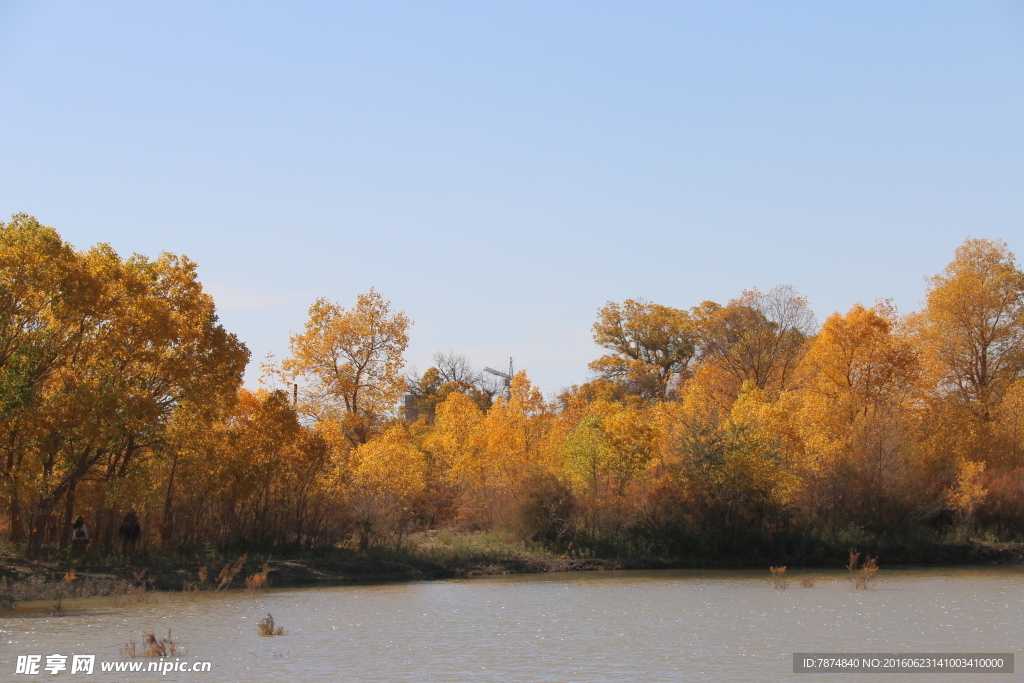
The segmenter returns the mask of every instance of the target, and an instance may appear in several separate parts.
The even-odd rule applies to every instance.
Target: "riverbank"
[[[375,547],[362,551],[340,548],[318,553],[303,553],[288,557],[257,554],[226,555],[217,553],[188,556],[159,552],[140,552],[130,557],[90,555],[52,559],[30,560],[16,554],[0,553],[0,606],[16,602],[125,593],[143,589],[167,591],[216,590],[245,587],[247,579],[257,583],[280,587],[445,579],[495,574],[609,570],[624,568],[622,561],[556,555],[493,533],[460,534],[443,532],[418,534],[395,546]]]
[[[485,575],[633,569],[721,568],[762,568],[783,564],[793,567],[842,567],[847,561],[845,550],[822,545],[769,549],[753,544],[746,555],[726,552],[678,554],[670,557],[622,553],[601,557],[588,550],[579,551],[572,542],[556,551],[491,532],[457,533],[443,531],[416,534],[397,546],[377,547],[362,551],[340,548],[320,553],[306,553],[284,558],[257,554],[227,555],[212,553],[187,556],[153,551],[129,557],[90,555],[31,561],[12,553],[0,553],[0,607],[18,602],[137,592],[141,590],[177,591],[230,589],[268,585],[280,587],[445,579]],[[1024,563],[1024,543],[972,540],[907,544],[886,543],[885,539],[866,539],[856,548],[866,555],[877,557],[883,566],[914,565],[977,565]]]

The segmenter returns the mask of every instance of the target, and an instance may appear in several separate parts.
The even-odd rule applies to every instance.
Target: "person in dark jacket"
[[[141,533],[141,527],[135,510],[130,510],[124,517],[121,525],[119,529],[119,535],[122,540],[122,550],[126,551],[130,550],[134,552],[135,544]]]

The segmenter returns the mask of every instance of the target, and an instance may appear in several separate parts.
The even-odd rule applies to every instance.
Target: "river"
[[[594,572],[504,576],[430,582],[273,590],[268,595],[250,596],[241,591],[201,594],[193,601],[180,594],[150,594],[149,601],[114,604],[106,598],[71,601],[62,617],[47,614],[48,605],[26,604],[0,615],[0,680],[95,681],[476,681],[854,681],[859,675],[793,673],[793,652],[964,652],[1015,653],[1024,639],[1024,569],[1017,567],[882,569],[872,589],[855,589],[843,571],[790,572],[788,589],[775,588],[768,571],[684,570]],[[121,650],[131,638],[140,644],[143,630],[165,635],[169,627],[176,645],[188,651],[174,659],[182,663],[210,662],[210,672],[103,673],[101,663],[126,661]],[[30,676],[16,673],[18,656],[33,655],[65,655],[67,670]],[[1016,674],[921,674],[909,677],[914,681],[1023,680]],[[71,654],[96,654],[94,674],[71,673]],[[287,631],[283,636],[260,637],[256,624],[269,613]],[[871,682],[906,680],[906,674],[872,674]],[[813,587],[801,587],[803,576],[817,577]]]

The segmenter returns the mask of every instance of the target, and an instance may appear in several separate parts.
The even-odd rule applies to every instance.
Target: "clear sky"
[[[892,296],[902,311],[915,310],[925,293],[924,277],[941,271],[965,237],[998,237],[1024,253],[1024,3],[1018,0],[805,2],[485,2],[140,2],[0,1],[0,218],[24,210],[82,249],[104,240],[123,254],[185,253],[195,261],[224,321],[253,351],[252,382],[264,354],[286,355],[289,334],[302,329],[309,304],[320,295],[349,307],[372,286],[415,321],[406,359],[423,371],[437,350],[465,352],[477,366],[516,360],[546,392],[587,380],[586,363],[600,355],[589,334],[597,309],[607,301],[639,297],[680,308],[733,298],[746,288],[791,284],[808,297],[820,320],[857,302]]]

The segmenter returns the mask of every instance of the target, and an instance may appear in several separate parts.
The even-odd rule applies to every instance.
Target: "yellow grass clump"
[[[876,580],[876,576],[879,570],[876,558],[869,557],[861,564],[859,563],[860,553],[850,548],[849,555],[849,564],[847,565],[850,575],[850,579],[856,589],[859,588],[867,589],[873,586]]]

